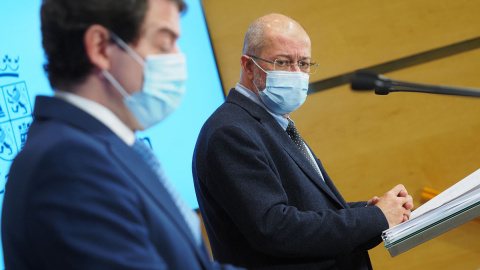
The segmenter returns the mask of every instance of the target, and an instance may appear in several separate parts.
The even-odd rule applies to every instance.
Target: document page
[[[435,197],[413,211],[410,216],[410,220],[414,219],[453,200],[476,190],[480,188],[480,169],[479,169],[468,176],[455,184]]]

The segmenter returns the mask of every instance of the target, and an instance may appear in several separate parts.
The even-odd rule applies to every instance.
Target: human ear
[[[96,67],[101,70],[109,70],[111,65],[111,49],[110,34],[108,29],[103,26],[99,25],[91,25],[86,31],[84,35],[84,43],[85,49],[87,56],[92,64]]]
[[[242,55],[240,60],[243,72],[247,77],[249,80],[253,80],[253,65],[254,65],[250,57],[246,55]]]

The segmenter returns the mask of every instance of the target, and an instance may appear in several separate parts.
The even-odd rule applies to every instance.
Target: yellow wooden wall
[[[353,92],[347,84],[309,95],[305,104],[292,115],[301,134],[323,163],[331,177],[347,201],[364,200],[383,193],[398,183],[403,183],[414,197],[414,204],[420,205],[420,193],[423,187],[444,190],[480,167],[480,98],[473,98],[414,93],[392,93],[386,96],[377,96],[370,92]],[[277,12],[290,16],[301,23],[312,39],[312,57],[321,64],[317,73],[311,76],[311,83],[460,42],[480,36],[480,0],[404,0],[400,1],[370,0],[300,0],[296,1],[276,0],[244,0],[240,1],[214,0],[203,0],[204,9],[225,93],[238,82],[243,39],[247,28],[253,20],[268,13]],[[472,221],[464,225],[394,258],[380,245],[370,252],[374,269],[480,269],[480,221]],[[385,74],[390,78],[415,82],[480,88],[480,48]]]

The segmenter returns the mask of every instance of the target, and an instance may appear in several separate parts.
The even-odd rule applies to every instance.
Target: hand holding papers
[[[387,220],[390,228],[403,222],[407,220],[410,215],[411,211],[410,211],[413,207],[412,198],[407,191],[403,185],[399,184],[392,189],[386,193],[381,198],[375,197],[368,202],[367,206],[375,205],[381,209]]]
[[[479,216],[480,216],[480,169],[473,173],[449,188],[420,207],[411,213],[409,220],[387,230],[383,232],[382,237],[385,243],[385,246],[389,251],[392,257],[400,254],[437,236],[442,234]]]

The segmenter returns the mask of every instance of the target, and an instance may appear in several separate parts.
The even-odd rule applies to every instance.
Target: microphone
[[[439,94],[465,96],[480,97],[480,89],[459,87],[438,85],[421,84],[402,81],[394,80],[388,78],[373,72],[366,70],[357,70],[351,81],[351,88],[354,90],[375,90],[375,94],[380,95],[387,95],[392,92],[415,92]]]

